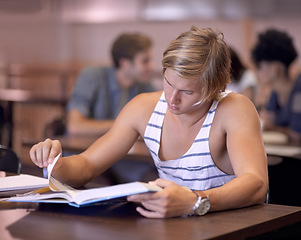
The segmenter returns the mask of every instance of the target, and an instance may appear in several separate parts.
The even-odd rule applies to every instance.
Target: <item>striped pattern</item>
[[[159,174],[160,178],[172,181],[182,186],[185,186],[193,190],[205,190],[218,187],[223,185],[229,181],[235,178],[235,176],[226,174],[217,168],[212,159],[209,147],[209,133],[218,103],[218,101],[214,101],[198,134],[194,142],[188,151],[184,155],[177,159],[173,160],[161,161],[158,156],[160,146],[161,132],[162,126],[167,108],[167,104],[163,93],[150,119],[145,131],[144,138],[146,144],[149,149]]]

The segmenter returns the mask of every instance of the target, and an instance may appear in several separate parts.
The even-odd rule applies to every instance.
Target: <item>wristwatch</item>
[[[200,216],[204,215],[209,211],[210,207],[210,201],[208,196],[207,196],[203,193],[202,192],[198,193],[193,191],[194,195],[195,193],[197,197],[197,200],[194,206],[193,205],[193,210],[194,214],[192,215]]]

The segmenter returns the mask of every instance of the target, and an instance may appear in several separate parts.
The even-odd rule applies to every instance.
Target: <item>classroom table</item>
[[[257,236],[268,236],[270,240],[282,236],[286,239],[293,239],[289,237],[300,237],[301,207],[296,207],[266,204],[253,206],[239,209],[220,212],[210,213],[201,217],[181,217],[166,219],[148,219],[141,216],[135,211],[135,204],[126,202],[81,208],[76,208],[62,204],[30,203],[12,203],[0,202],[0,232],[1,240],[22,239],[41,239],[45,240],[78,239],[134,240],[136,239],[181,240],[185,239],[189,240],[214,239],[256,239]]]
[[[266,152],[268,156],[281,157],[299,160],[301,160],[301,142],[294,142],[289,140],[287,136],[283,133],[272,131],[264,131],[262,134],[266,151]]]
[[[289,143],[285,144],[265,144],[265,146],[266,152],[268,156],[281,157],[291,159],[301,160],[301,146],[298,146],[294,144],[290,144]]]

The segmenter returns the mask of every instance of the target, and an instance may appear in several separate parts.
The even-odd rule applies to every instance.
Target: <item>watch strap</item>
[[[191,191],[199,197],[202,198],[207,198],[208,197],[204,192],[198,191]]]

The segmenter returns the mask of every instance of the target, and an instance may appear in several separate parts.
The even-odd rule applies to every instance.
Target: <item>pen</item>
[[[18,194],[15,196],[20,197],[30,195],[37,194],[46,193],[44,192],[50,191],[50,189],[48,185],[47,187],[45,187],[29,192],[22,194]]]
[[[47,187],[45,187],[29,192],[22,194],[16,194],[16,197],[24,197],[30,195],[39,194],[44,193],[50,191],[50,189],[48,185]],[[0,202],[8,203],[10,203],[5,201],[9,199],[10,198],[8,198],[2,198],[1,197]]]
[[[47,187],[45,187],[35,190],[29,193],[43,193],[49,191],[50,191],[50,189],[48,185]]]

